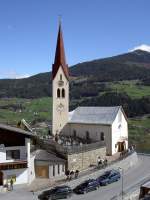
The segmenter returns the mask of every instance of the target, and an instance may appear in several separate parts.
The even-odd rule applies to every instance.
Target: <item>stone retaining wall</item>
[[[84,176],[82,177],[77,178],[79,179],[75,179],[71,181],[66,183],[68,185],[73,188],[77,186],[77,185],[86,180],[92,178],[96,178],[101,175],[104,171],[111,169],[117,169],[121,167],[124,171],[125,171],[137,164],[138,160],[138,157],[136,152],[134,152],[123,160],[117,162],[109,166],[105,169],[98,170],[94,172],[88,173]]]
[[[98,148],[94,150],[86,151],[80,153],[76,153],[68,155],[67,154],[68,165],[68,169],[71,170],[77,170],[81,171],[86,169],[89,168],[90,165],[94,165],[97,164],[97,159],[99,155],[102,159],[103,158],[106,156],[106,147],[100,147],[102,148]]]

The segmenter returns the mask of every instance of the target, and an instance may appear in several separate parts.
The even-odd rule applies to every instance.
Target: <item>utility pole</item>
[[[123,200],[124,190],[123,192],[123,187],[124,179],[123,181],[124,172],[123,168],[119,167],[119,169],[121,172],[121,183],[122,181],[121,188],[121,194],[122,200]]]

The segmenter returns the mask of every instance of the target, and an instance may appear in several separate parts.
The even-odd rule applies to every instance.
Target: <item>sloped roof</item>
[[[35,160],[40,161],[48,161],[54,163],[61,163],[64,162],[62,163],[66,162],[66,160],[59,157],[55,154],[53,153],[48,152],[45,150],[39,149],[41,150],[37,150],[35,158]]]
[[[102,124],[111,125],[115,119],[118,112],[122,107],[120,106],[116,106],[112,107],[79,107],[77,108],[73,111],[69,113],[69,123],[76,123],[93,124]]]
[[[32,132],[26,131],[20,128],[14,127],[8,125],[2,124],[0,122],[0,129],[1,129],[9,131],[23,134],[29,136],[34,136],[34,134]]]
[[[62,31],[61,27],[61,23],[60,22],[59,27],[57,41],[55,56],[54,65],[53,63],[52,71],[52,75],[53,79],[54,79],[60,66],[61,66],[65,75],[68,80],[69,78],[69,74],[68,65],[66,63],[65,53],[64,46]]]

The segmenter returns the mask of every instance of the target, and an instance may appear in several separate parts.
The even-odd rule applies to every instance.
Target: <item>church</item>
[[[60,22],[59,27],[57,41],[54,63],[52,67],[52,96],[53,100],[52,121],[52,132],[54,136],[66,136],[75,138],[77,137],[91,142],[92,143],[96,142],[100,142],[101,144],[106,146],[106,155],[110,156],[118,152],[122,152],[128,148],[128,127],[127,118],[124,112],[122,107],[120,105],[116,106],[108,107],[77,107],[74,111],[69,112],[69,69],[66,61],[62,30]]]

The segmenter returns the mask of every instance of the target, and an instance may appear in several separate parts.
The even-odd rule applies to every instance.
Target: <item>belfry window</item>
[[[58,87],[57,92],[57,98],[60,98],[60,89]]]
[[[63,87],[62,92],[62,98],[65,98],[65,89]]]

